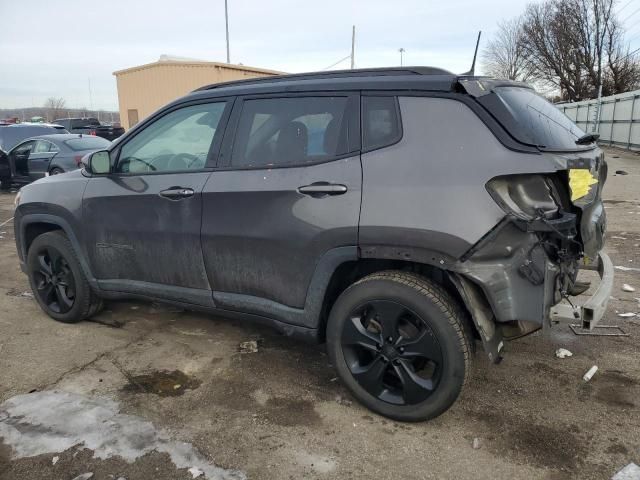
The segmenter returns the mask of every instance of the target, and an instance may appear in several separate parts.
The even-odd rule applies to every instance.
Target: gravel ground
[[[616,271],[615,289],[604,323],[623,327],[630,337],[576,337],[565,325],[509,343],[504,362],[492,366],[478,347],[472,380],[455,406],[436,420],[419,424],[402,424],[375,415],[357,404],[336,379],[322,346],[308,347],[261,327],[152,304],[132,302],[110,303],[93,321],[72,325],[58,324],[44,315],[29,295],[28,281],[18,267],[11,222],[0,229],[0,404],[22,394],[72,395],[79,403],[108,401],[116,417],[152,423],[153,431],[174,443],[188,442],[199,458],[235,476],[262,479],[427,478],[450,479],[606,479],[630,462],[640,463],[640,317],[620,318],[617,313],[640,312],[640,270]],[[23,414],[13,419],[24,434],[30,436],[31,456],[23,456],[0,435],[0,479],[70,479],[91,471],[94,479],[191,479],[187,468],[176,468],[168,452],[145,449],[144,437],[122,430],[131,457],[104,455],[80,436],[77,444],[52,442],[62,433]],[[617,150],[606,150],[610,174],[604,194],[609,221],[607,249],[615,265],[640,269],[640,156]],[[0,195],[0,223],[12,217],[13,194]],[[241,353],[240,343],[256,340],[258,352]],[[600,368],[589,384],[582,381],[582,375],[594,364]],[[574,356],[561,360],[553,355],[559,346],[571,350]],[[42,417],[62,419],[60,411],[46,412],[46,406],[36,412]],[[77,426],[70,416],[65,435],[72,439]],[[622,291],[623,282],[637,287],[634,293]],[[104,429],[115,428],[111,419],[104,419]],[[76,418],[94,419],[79,410]],[[54,446],[34,448],[46,440]]]

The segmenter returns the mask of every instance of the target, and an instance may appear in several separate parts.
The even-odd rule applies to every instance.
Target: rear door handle
[[[332,196],[339,195],[346,193],[348,189],[345,185],[341,184],[335,184],[327,182],[316,182],[309,185],[299,187],[298,190],[300,193],[314,197],[322,197],[330,195]]]
[[[171,187],[165,190],[164,190],[159,193],[160,196],[174,201],[179,200],[190,197],[194,195],[194,190],[190,188],[178,187]]]

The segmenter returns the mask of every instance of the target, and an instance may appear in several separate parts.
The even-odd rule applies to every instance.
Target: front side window
[[[362,97],[362,132],[363,150],[371,150],[390,145],[398,141],[401,135],[401,129],[395,97],[376,96],[366,97]]]
[[[227,102],[210,103],[194,105],[170,112],[146,127],[122,147],[116,168],[116,172],[125,173],[150,173],[160,171],[184,171],[201,169],[205,167],[209,151]]]
[[[34,141],[29,141],[24,143],[13,149],[12,154],[14,156],[18,157],[22,156],[26,157],[30,154],[32,153],[34,146],[36,142]]]
[[[250,100],[244,102],[233,147],[232,166],[239,167],[283,166],[310,163],[329,160],[348,151],[348,119],[346,114],[348,101],[347,97],[328,97],[311,97],[277,98]]]

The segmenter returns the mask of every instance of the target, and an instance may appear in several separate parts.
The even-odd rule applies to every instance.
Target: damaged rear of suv
[[[528,162],[528,166],[514,165],[514,171],[493,177],[485,185],[487,192],[506,215],[485,236],[463,255],[452,269],[455,282],[468,307],[472,311],[489,357],[495,361],[499,361],[502,338],[513,339],[561,321],[575,322],[588,329],[594,328],[603,316],[612,286],[613,268],[608,256],[602,252],[607,221],[600,193],[608,174],[604,154],[596,145],[597,135],[584,133],[552,105],[526,86],[490,80],[460,81],[461,86],[495,117],[518,142],[535,147],[538,151]],[[585,292],[590,284],[576,280],[579,269],[597,270],[602,280],[593,296],[581,306],[576,306],[569,298]],[[495,321],[483,321],[482,311],[490,311]]]
[[[468,377],[476,338],[494,363],[502,359],[504,342],[566,320],[592,329],[603,316],[613,281],[612,264],[602,251],[606,221],[601,194],[608,170],[595,135],[585,133],[530,87],[513,82],[458,75],[436,68],[411,67],[398,69],[353,70],[262,78],[204,87],[172,103],[141,122],[105,150],[90,154],[82,171],[46,178],[23,188],[16,203],[15,225],[18,253],[40,307],[56,320],[74,323],[99,312],[103,298],[151,298],[238,319],[260,320],[291,336],[326,343],[331,363],[354,396],[375,412],[403,421],[425,420],[443,413],[456,401]],[[602,279],[592,295],[579,306],[574,298],[590,286],[578,279],[578,271],[595,269]]]

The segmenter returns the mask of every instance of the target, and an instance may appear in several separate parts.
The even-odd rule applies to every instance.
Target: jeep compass
[[[456,75],[438,68],[412,67],[315,73],[246,80],[202,87],[158,110],[105,149],[84,157],[84,169],[42,179],[22,189],[16,201],[15,232],[20,261],[39,305],[52,319],[75,323],[98,313],[104,299],[137,298],[159,300],[241,321],[265,322],[287,335],[325,344],[340,379],[357,399],[373,411],[398,420],[417,421],[439,416],[455,402],[468,378],[476,342],[494,363],[502,359],[504,342],[563,321],[579,322],[584,329],[594,328],[603,315],[612,285],[612,264],[602,250],[606,219],[600,195],[608,171],[595,134],[584,132],[525,83]],[[601,279],[592,296],[580,304],[571,298],[587,290],[577,273],[584,268],[597,271]]]

